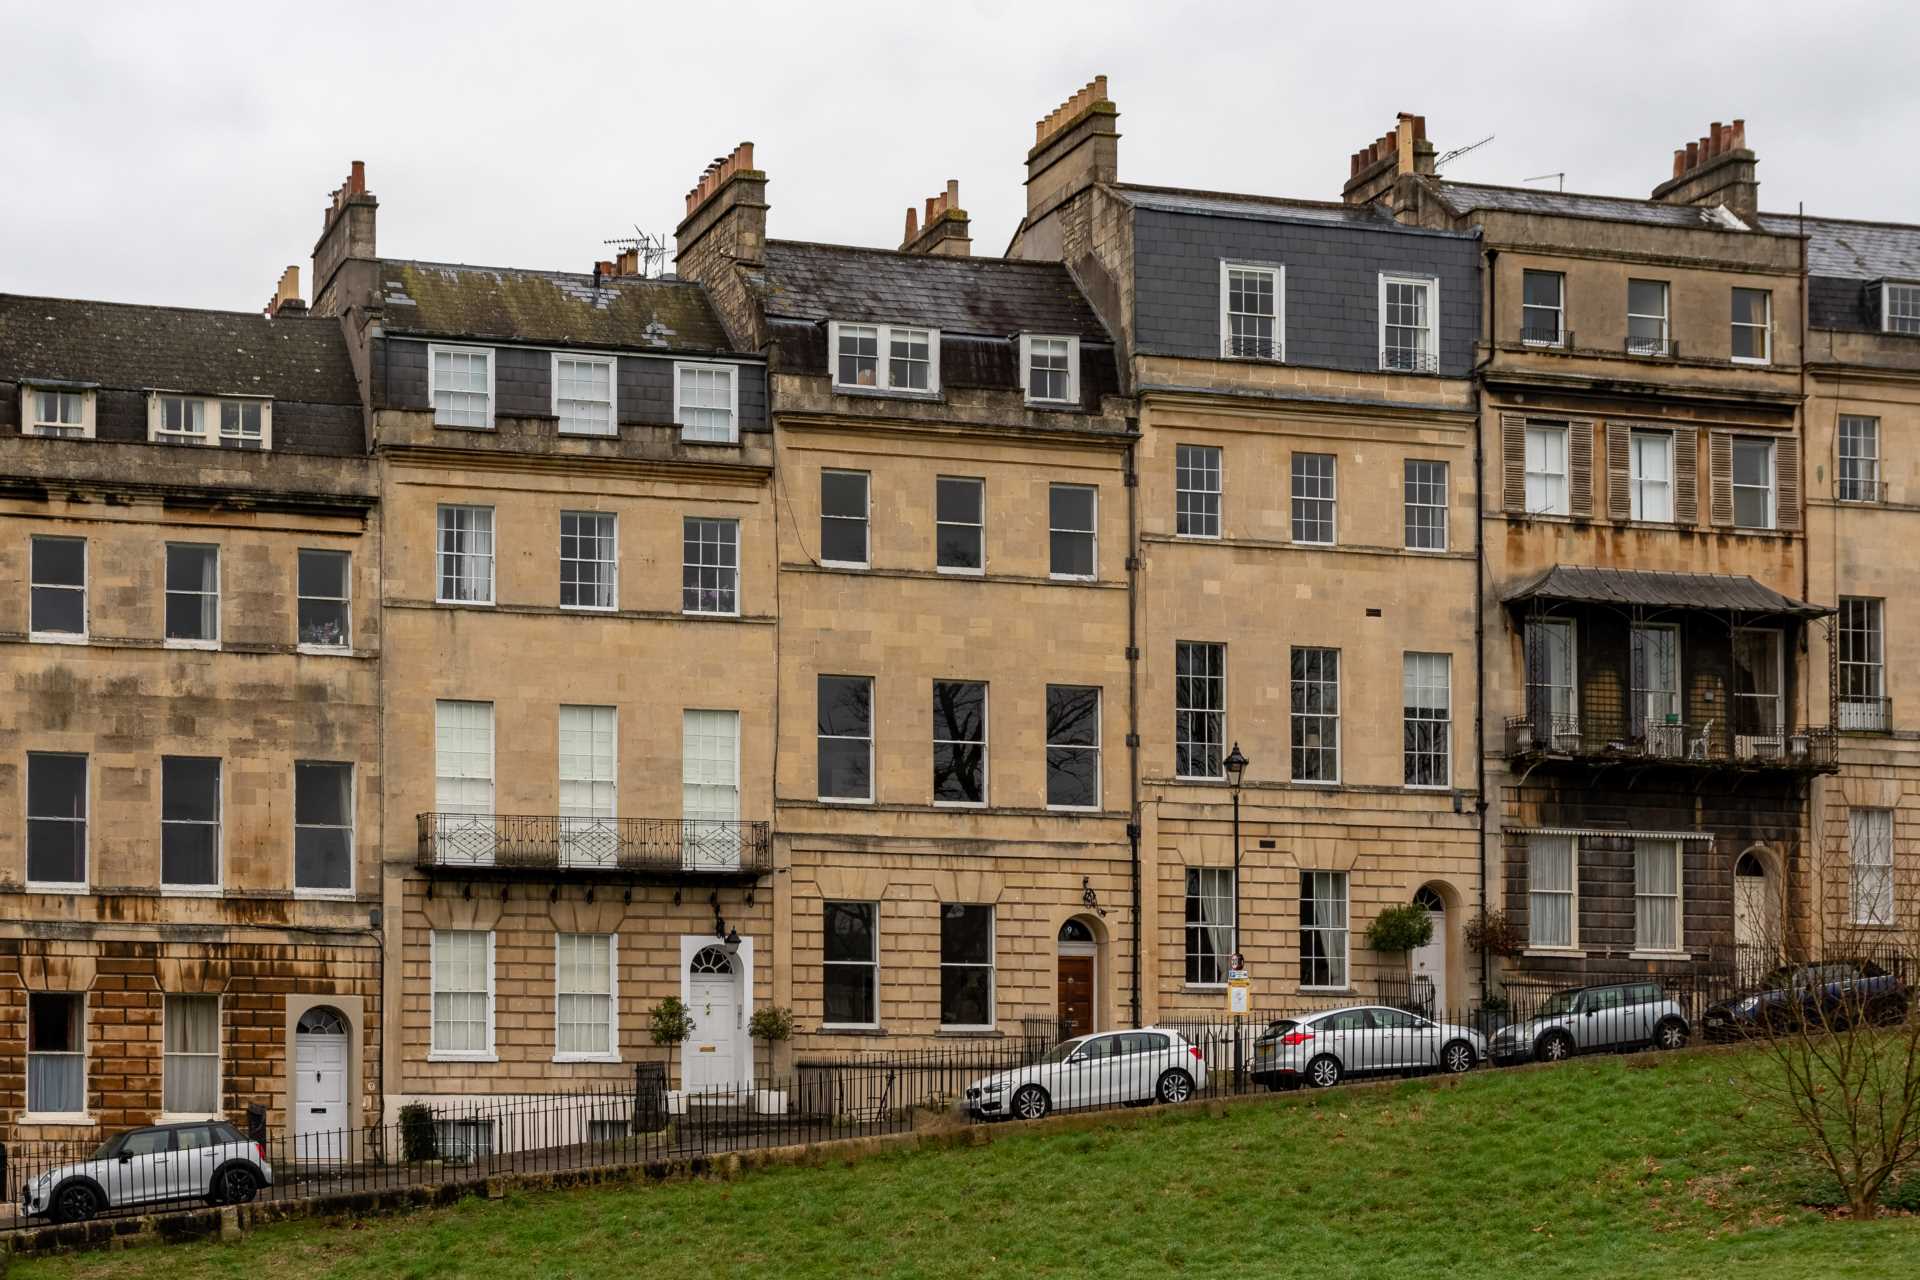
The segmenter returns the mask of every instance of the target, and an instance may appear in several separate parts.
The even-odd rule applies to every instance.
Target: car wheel
[[[1156,1100],[1163,1104],[1179,1104],[1190,1100],[1194,1091],[1194,1082],[1185,1070],[1173,1069],[1162,1074],[1156,1084],[1155,1093]]]
[[[55,1222],[64,1223],[83,1221],[92,1217],[103,1207],[102,1197],[94,1188],[82,1182],[75,1181],[63,1184],[55,1190],[51,1198],[51,1216]]]
[[[1012,1100],[1012,1112],[1017,1118],[1025,1120],[1039,1120],[1047,1116],[1051,1108],[1050,1100],[1045,1090],[1038,1086],[1029,1084],[1017,1091]]]
[[[239,1204],[251,1202],[257,1195],[259,1180],[252,1169],[242,1164],[233,1164],[222,1169],[216,1176],[208,1198],[210,1204]]]
[[[1538,1060],[1546,1062],[1561,1062],[1572,1056],[1574,1047],[1571,1037],[1563,1032],[1556,1032],[1543,1037],[1536,1047],[1535,1055]]]
[[[1472,1069],[1476,1062],[1476,1056],[1471,1045],[1464,1041],[1456,1040],[1444,1045],[1440,1055],[1440,1064],[1443,1071],[1452,1074],[1464,1073]]]
[[[1656,1048],[1662,1050],[1677,1050],[1685,1047],[1689,1038],[1686,1025],[1677,1018],[1669,1018],[1664,1020],[1656,1027],[1653,1042]]]
[[[1337,1085],[1343,1076],[1342,1067],[1338,1060],[1330,1055],[1322,1055],[1310,1060],[1306,1070],[1306,1080],[1313,1088],[1327,1088]]]

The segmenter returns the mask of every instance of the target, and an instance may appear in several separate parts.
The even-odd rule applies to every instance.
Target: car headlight
[[[982,1087],[981,1091],[983,1095],[998,1095],[1005,1091],[1006,1086],[1001,1083],[990,1083]]]
[[[1752,1014],[1759,1008],[1760,1000],[1756,995],[1740,1001],[1736,1007],[1736,1011],[1742,1014]]]

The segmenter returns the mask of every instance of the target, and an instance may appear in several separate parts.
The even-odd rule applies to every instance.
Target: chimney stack
[[[1348,204],[1363,205],[1386,199],[1389,208],[1396,208],[1403,202],[1398,193],[1402,178],[1410,175],[1433,176],[1436,170],[1436,147],[1427,139],[1425,117],[1400,111],[1394,128],[1350,156],[1349,175],[1343,188],[1343,198]]]
[[[323,212],[323,231],[313,250],[314,310],[323,314],[334,314],[342,310],[362,289],[347,290],[339,275],[350,262],[376,259],[376,236],[377,199],[367,190],[364,161],[354,160],[346,181],[330,194],[329,205]]]
[[[275,292],[265,309],[265,314],[271,319],[283,314],[290,316],[301,316],[306,314],[307,306],[300,296],[299,267],[289,264],[278,281]]]
[[[964,257],[970,255],[969,217],[959,203],[958,180],[949,179],[942,194],[926,199],[924,225],[919,225],[914,208],[907,208],[904,238],[900,246],[901,251],[914,254]]]
[[[630,247],[622,250],[617,256],[614,266],[614,274],[620,277],[626,277],[637,276],[640,272],[639,259],[639,251],[637,247]]]
[[[1705,136],[1673,151],[1672,177],[1653,188],[1652,198],[1666,203],[1704,207],[1722,206],[1750,225],[1756,224],[1758,209],[1757,157],[1746,145],[1744,119],[1734,119],[1731,124],[1713,122]]]
[[[1024,227],[1029,232],[1035,225],[1093,185],[1117,182],[1118,109],[1109,97],[1106,76],[1095,77],[1035,125],[1035,142],[1027,157],[1027,211]]]
[[[754,167],[753,142],[740,142],[732,152],[711,162],[686,195],[686,215],[676,229],[676,262],[680,274],[697,279],[727,262],[761,264],[766,237],[766,174]]]

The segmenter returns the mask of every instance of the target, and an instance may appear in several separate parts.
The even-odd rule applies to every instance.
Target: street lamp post
[[[1244,949],[1241,934],[1241,858],[1240,797],[1241,787],[1248,760],[1242,753],[1236,741],[1223,763],[1232,798],[1233,895],[1234,955],[1243,957]],[[1236,1013],[1233,1018],[1234,1036],[1233,1060],[1236,1092],[1243,1086],[1243,1015]]]

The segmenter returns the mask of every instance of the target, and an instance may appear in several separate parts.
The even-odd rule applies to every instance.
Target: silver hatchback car
[[[44,1216],[61,1223],[84,1220],[107,1210],[198,1199],[214,1205],[251,1202],[263,1187],[272,1186],[272,1171],[261,1145],[248,1140],[231,1123],[215,1120],[151,1126],[126,1131],[108,1139],[86,1159],[61,1165],[26,1181],[19,1204],[24,1217]]]
[[[1403,1009],[1387,1006],[1354,1006],[1273,1022],[1253,1043],[1251,1078],[1275,1091],[1304,1083],[1315,1088],[1327,1088],[1350,1076],[1438,1071],[1457,1073],[1468,1071],[1487,1056],[1487,1044],[1479,1032],[1470,1028],[1436,1021]]]
[[[1692,1030],[1682,1007],[1654,980],[1597,985],[1558,992],[1547,1000],[1533,1017],[1500,1029],[1491,1037],[1490,1050],[1495,1062],[1504,1064],[1530,1060],[1558,1062],[1579,1053],[1640,1048],[1679,1049],[1687,1044]]]

